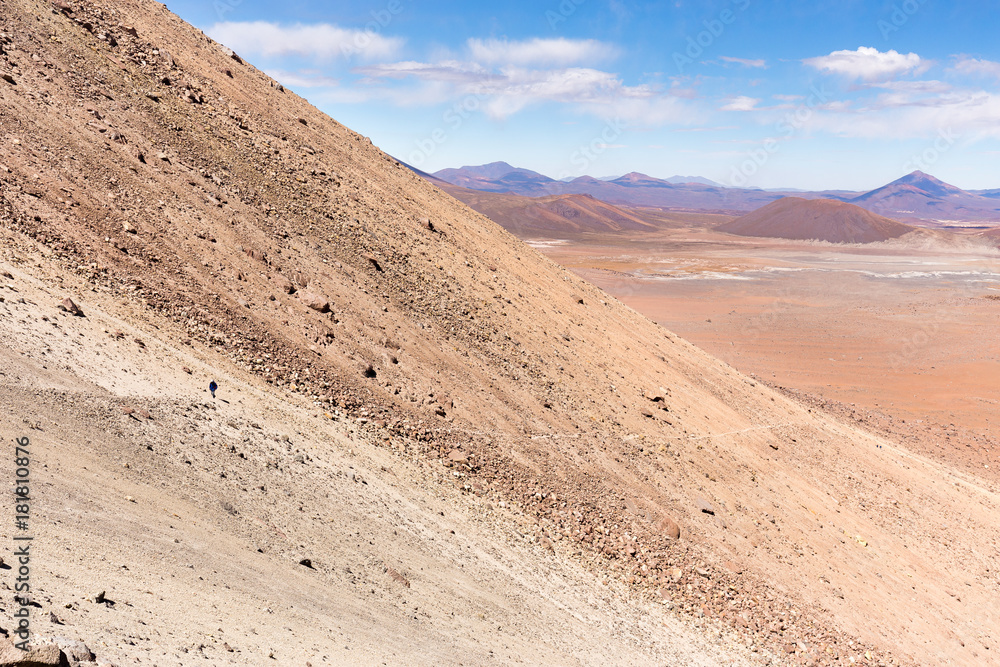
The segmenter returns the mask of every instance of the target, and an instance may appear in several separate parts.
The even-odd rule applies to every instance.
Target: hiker
[[[210,382],[209,389],[211,393],[213,400],[215,397],[215,393],[218,388],[217,384],[214,380]]]

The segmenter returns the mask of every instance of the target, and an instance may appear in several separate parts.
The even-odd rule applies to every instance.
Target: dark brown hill
[[[743,236],[779,238],[794,240],[815,240],[836,243],[871,243],[889,240],[913,231],[912,227],[872,213],[857,206],[834,200],[809,200],[793,197],[788,197],[767,205],[735,220],[717,227],[721,231]]]

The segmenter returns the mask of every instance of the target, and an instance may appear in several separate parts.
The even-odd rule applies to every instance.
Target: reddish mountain
[[[484,192],[447,185],[442,189],[521,238],[536,236],[565,236],[579,233],[654,230],[658,227],[646,220],[640,211],[623,209],[604,202],[589,195],[558,195],[549,197],[529,198],[507,193]]]
[[[870,243],[896,238],[914,230],[914,228],[847,203],[827,199],[810,200],[794,197],[788,197],[772,203],[733,221],[719,226],[718,230],[743,236],[767,237],[800,240],[817,240],[838,243]]]

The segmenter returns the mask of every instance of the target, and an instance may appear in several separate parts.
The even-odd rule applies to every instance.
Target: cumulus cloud
[[[820,70],[867,82],[888,80],[900,75],[910,73],[919,73],[925,71],[930,64],[915,53],[901,54],[894,50],[882,52],[872,47],[860,47],[855,51],[843,50],[834,52],[827,56],[816,57],[803,60],[805,64]]]
[[[617,56],[617,50],[611,45],[595,40],[573,40],[562,38],[545,39],[536,38],[523,41],[469,39],[467,45],[472,59],[480,63],[505,66],[528,66],[535,65],[566,66],[592,62],[604,62]]]
[[[725,62],[740,65],[751,68],[766,68],[767,66],[765,59],[748,59],[724,56],[720,56],[719,59]]]
[[[725,105],[721,107],[721,110],[726,111],[752,111],[761,100],[760,99],[743,96],[739,96],[728,99],[730,100]]]
[[[237,52],[268,57],[285,56],[296,56],[324,60],[343,58],[359,58],[365,60],[396,58],[405,43],[401,38],[385,36],[375,31],[348,29],[329,24],[298,24],[287,26],[265,21],[217,23],[206,30],[206,34]]]

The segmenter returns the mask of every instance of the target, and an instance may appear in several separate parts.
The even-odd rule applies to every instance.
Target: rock
[[[273,279],[277,287],[283,292],[287,294],[294,294],[296,291],[295,287],[290,280],[280,274],[276,274]]]
[[[0,667],[58,667],[65,662],[65,658],[59,648],[54,644],[36,646],[27,651],[23,651],[15,646],[10,640],[3,640],[0,644]]]
[[[77,317],[84,317],[84,313],[77,304],[67,297],[60,303],[59,308]]]
[[[373,254],[366,253],[362,256],[372,265],[375,270],[379,272],[383,272],[383,269],[380,264],[378,260]]]
[[[304,152],[310,155],[315,155],[316,153],[316,149],[312,146],[308,144],[304,144],[301,148]]]
[[[122,227],[125,232],[132,234],[137,234],[137,230],[131,223],[127,222],[122,222]]]
[[[9,83],[16,85],[16,82],[12,74],[5,72],[0,72],[0,78]]]
[[[465,453],[458,449],[454,449],[449,452],[448,458],[452,461],[458,463],[465,462],[468,457]]]
[[[671,539],[676,540],[680,538],[680,527],[671,517],[664,517],[657,526],[657,530],[662,534]]]
[[[697,509],[704,513],[712,515],[716,514],[715,513],[715,509],[713,505],[703,498],[699,497],[696,500],[696,505]]]
[[[308,123],[306,119],[302,118],[297,118],[298,122],[305,126],[308,126]]]
[[[421,218],[419,221],[421,225],[426,229],[430,231],[434,231],[435,229],[433,224],[431,220],[427,218]]]
[[[185,366],[183,368],[182,366],[182,371],[189,375],[193,373],[193,371],[189,368]]]
[[[74,12],[73,7],[61,0],[53,0],[52,5],[55,10],[63,13],[68,16]]]
[[[646,391],[643,396],[648,400],[654,402],[665,402],[666,398],[662,392]]]
[[[96,596],[94,601],[99,604],[105,602],[106,600],[106,593],[107,592],[103,591]]]
[[[62,637],[58,637],[53,640],[57,646],[62,651],[71,667],[75,667],[81,663],[87,663],[95,661],[95,655],[84,643],[80,641]]]
[[[301,560],[300,560],[299,564],[310,569],[315,569],[312,564],[311,559],[306,558]]]
[[[669,571],[669,578],[671,582],[675,584],[679,583],[682,579],[683,575],[683,571],[679,568],[674,568]]]
[[[330,312],[330,302],[326,299],[313,293],[307,292],[300,293],[300,299],[304,305],[311,309],[321,313],[325,313]]]
[[[643,416],[647,418],[653,418],[653,412],[645,408],[644,408],[640,411],[642,415]]]
[[[63,625],[63,623],[57,616],[54,612],[50,612],[49,617],[50,622],[56,625]]]

